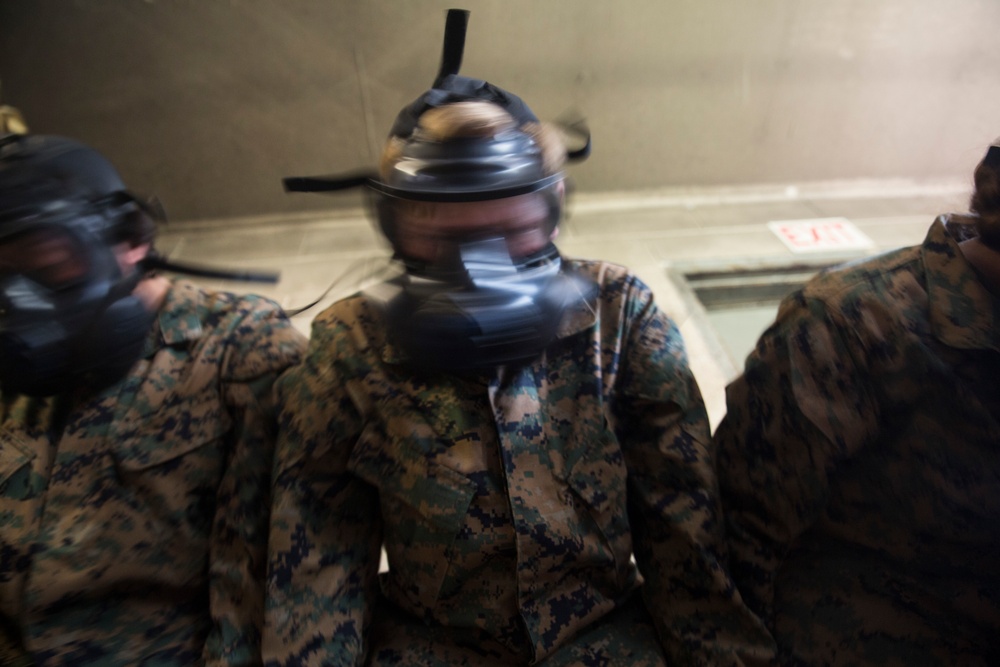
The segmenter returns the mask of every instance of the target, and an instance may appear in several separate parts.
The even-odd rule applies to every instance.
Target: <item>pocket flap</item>
[[[404,437],[386,441],[370,425],[355,444],[348,462],[348,469],[360,478],[378,489],[380,494],[390,496],[409,507],[443,530],[456,529],[464,519],[476,489],[475,485],[461,473],[428,460],[426,454]],[[390,523],[393,517],[385,517]]]
[[[164,406],[140,420],[122,425],[119,429],[118,440],[115,446],[115,457],[122,469],[139,470],[164,464],[221,438],[229,429],[230,419],[218,401],[202,396],[195,400],[190,399]]]

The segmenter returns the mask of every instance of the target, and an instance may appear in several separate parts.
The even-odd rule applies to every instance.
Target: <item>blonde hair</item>
[[[509,113],[497,105],[489,102],[474,100],[450,104],[428,110],[420,118],[416,132],[432,141],[445,141],[462,138],[491,137],[503,131],[516,128],[516,121]],[[562,138],[557,130],[550,125],[538,122],[528,122],[517,128],[533,138],[541,150],[543,171],[545,175],[551,175],[561,170],[565,162],[566,150]],[[406,138],[390,137],[385,146],[380,163],[380,174],[384,180],[399,160],[406,142]]]

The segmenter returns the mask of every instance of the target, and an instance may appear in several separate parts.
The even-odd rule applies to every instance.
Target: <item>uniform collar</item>
[[[582,301],[564,314],[556,333],[556,339],[560,340],[580,333],[593,327],[597,320],[596,311],[596,303],[598,295],[596,293],[589,300]]]
[[[974,237],[974,219],[967,216],[943,215],[938,218],[931,227],[922,246],[922,258],[926,274],[930,323],[936,337],[949,346],[962,349],[1000,349],[1000,332],[997,327],[1000,308],[997,298],[987,290],[965,258],[959,245],[959,241]]]
[[[197,340],[202,337],[204,331],[202,321],[204,310],[204,296],[201,290],[192,283],[182,280],[175,280],[168,291],[157,317],[156,323],[147,339],[143,356],[149,357],[162,347],[179,345]]]

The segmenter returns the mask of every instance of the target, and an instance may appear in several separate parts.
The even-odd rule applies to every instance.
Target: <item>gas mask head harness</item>
[[[464,50],[468,11],[448,10],[441,67],[433,87],[399,112],[389,136],[397,151],[381,175],[365,173],[336,177],[300,177],[284,179],[286,190],[300,192],[330,192],[358,186],[368,187],[379,226],[407,271],[368,292],[381,305],[392,341],[406,352],[411,364],[433,370],[466,371],[533,359],[554,340],[563,314],[589,300],[597,289],[592,281],[566,268],[551,240],[562,213],[562,173],[547,171],[544,150],[532,128],[539,126],[538,119],[520,98],[487,82],[458,75]],[[415,253],[403,235],[421,235],[420,222],[403,224],[404,211],[424,204],[430,209],[455,204],[484,204],[523,196],[536,197],[546,207],[533,231],[543,238],[526,252],[517,251],[508,231],[483,231],[472,221],[449,231],[446,237],[429,223],[424,232],[435,250],[429,254]],[[486,135],[436,137],[421,126],[421,119],[431,110],[469,101],[487,102],[507,113],[514,122]],[[590,154],[590,134],[579,124],[565,128],[585,139],[583,147],[565,154],[567,160],[583,160]]]
[[[149,270],[156,268],[238,279],[275,280],[271,274],[235,275],[172,264],[152,252],[125,274],[115,249],[121,243],[135,243],[134,224],[153,224],[160,210],[130,194],[112,164],[98,152],[78,142],[63,137],[13,134],[0,138],[0,390],[6,395],[48,396],[69,390],[81,382],[97,389],[119,380],[139,357],[156,315],[132,292]]]

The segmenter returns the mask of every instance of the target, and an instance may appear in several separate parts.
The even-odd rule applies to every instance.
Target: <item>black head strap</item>
[[[282,180],[286,192],[330,192],[368,185],[377,180],[377,175],[373,172],[358,172],[353,174],[307,177],[287,177]]]
[[[458,74],[462,64],[469,14],[469,10],[449,9],[447,15],[441,65],[433,87],[438,88],[447,76]]]

